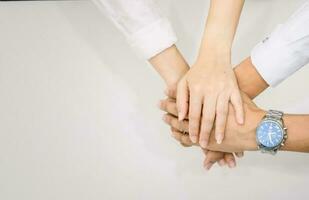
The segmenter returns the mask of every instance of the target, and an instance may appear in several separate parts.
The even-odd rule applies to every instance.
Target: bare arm
[[[309,152],[309,116],[308,114],[304,115],[294,114],[284,114],[283,120],[287,129],[288,138],[287,139],[284,146],[280,150],[286,151],[303,152]],[[260,121],[260,118],[264,116],[265,112],[261,112],[259,109],[254,112],[250,113],[252,115],[252,119],[255,119],[251,122],[253,125],[253,129],[251,128],[247,130],[246,136],[241,139],[243,145],[245,150],[257,150],[257,145],[255,139],[255,130],[257,126]]]
[[[248,57],[239,64],[234,68],[234,72],[236,76],[240,90],[245,93],[252,99],[259,95],[262,92],[269,87],[269,86],[261,76],[256,69],[252,63],[250,57]]]
[[[173,46],[163,51],[149,60],[150,63],[159,74],[162,78],[166,84],[168,88],[175,90],[178,82],[185,73],[189,70],[189,66],[180,52],[174,44]],[[234,70],[239,86],[239,88],[251,98],[255,97],[265,90],[269,86],[263,79],[257,71],[251,61],[250,57],[248,57],[235,67]]]
[[[207,56],[209,48],[213,49],[215,52],[227,54],[229,58],[229,56],[235,34],[238,24],[240,16],[244,2],[244,0],[212,0],[210,6],[209,12],[207,20],[205,27],[200,49],[199,54],[198,60],[203,60],[209,56]]]
[[[165,82],[168,88],[175,90],[178,82],[185,73],[189,70],[189,66],[180,52],[174,44],[172,47],[166,49],[160,53],[150,59],[149,60],[150,63],[159,74]]]
[[[215,141],[214,135],[210,137],[210,143],[207,148],[212,151],[229,152],[254,151],[258,149],[256,138],[256,129],[264,116],[266,115],[266,111],[257,107],[248,97],[244,96],[244,105],[246,116],[246,123],[241,126],[235,122],[235,118],[233,114],[229,114],[228,119],[226,135],[226,139],[219,146]],[[288,137],[284,146],[280,150],[286,151],[303,152],[309,152],[309,115],[285,114],[283,118],[284,123],[287,128]],[[175,137],[182,141],[190,141],[188,136],[183,134],[178,131],[188,131],[189,127],[187,126],[189,125],[187,120],[181,122],[177,120],[177,111],[175,101],[167,100],[163,100],[161,108],[171,114],[166,115],[165,121],[175,129],[173,133]]]
[[[178,85],[177,92],[177,105],[179,112],[179,120],[183,120],[188,113],[190,120],[190,128],[189,133],[191,140],[195,143],[199,143],[203,148],[207,147],[212,127],[215,127],[215,134],[218,143],[221,143],[224,137],[226,118],[228,111],[228,102],[231,102],[234,107],[236,118],[238,123],[242,124],[244,120],[244,116],[241,96],[235,75],[232,69],[231,60],[231,49],[234,37],[237,27],[244,0],[211,0],[207,21],[201,43],[198,57],[194,64],[187,74],[182,78]]]

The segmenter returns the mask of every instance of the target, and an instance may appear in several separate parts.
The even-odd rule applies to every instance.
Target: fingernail
[[[200,145],[202,148],[206,148],[207,146],[207,140],[202,140],[201,142],[200,140]]]
[[[230,168],[234,168],[236,165],[237,164],[233,161],[229,161],[228,164],[228,165]]]
[[[194,136],[190,136],[190,138],[193,143],[197,143],[197,136],[193,135]]]
[[[223,160],[218,161],[219,166],[222,167],[227,163],[222,159]]]
[[[214,163],[208,163],[204,165],[204,167],[208,172],[210,170],[213,164]]]
[[[216,137],[217,144],[221,144],[222,143],[222,139],[223,139],[221,134],[217,134]]]

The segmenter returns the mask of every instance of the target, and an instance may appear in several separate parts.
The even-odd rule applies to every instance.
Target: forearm
[[[229,55],[234,37],[238,24],[241,12],[245,0],[212,0],[210,6],[206,24],[205,27],[204,33],[201,44],[198,60],[203,60],[210,53],[218,53],[221,55]]]
[[[180,78],[188,71],[189,67],[181,54],[176,47],[177,46],[172,46],[149,60],[149,61],[155,69],[161,76],[168,86],[175,86]],[[252,63],[250,57],[248,57],[235,67],[234,70],[240,89],[245,93],[252,99],[258,95],[267,88],[268,88],[268,84],[265,82]]]
[[[309,115],[285,115],[283,119],[286,127],[287,127],[288,138],[287,139],[284,146],[280,149],[283,150],[288,151],[305,152],[309,152]]]
[[[238,83],[240,90],[241,90],[245,93],[252,99],[259,95],[263,91],[268,88],[268,85],[258,72],[252,63],[250,57],[248,57],[234,68],[234,70]]]
[[[149,60],[150,63],[154,68],[160,75],[168,86],[172,87],[176,85],[181,77],[189,70],[189,67],[187,63],[175,45],[171,47],[166,49],[160,53]]]
[[[283,118],[284,124],[287,129],[287,133],[288,137],[284,145],[279,149],[283,151],[305,152],[309,152],[309,115],[308,115],[285,114]],[[249,128],[247,133],[241,134],[245,137],[241,137],[241,141],[240,144],[243,144],[244,148],[243,150],[247,151],[257,150],[256,133],[256,128],[262,119],[266,112],[259,109],[254,112],[254,113],[250,115],[251,120],[251,124],[247,126],[250,127]]]

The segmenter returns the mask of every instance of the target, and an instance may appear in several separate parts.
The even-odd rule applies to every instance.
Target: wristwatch
[[[284,145],[287,138],[287,129],[284,125],[283,118],[283,112],[274,110],[269,110],[264,117],[258,126],[256,130],[256,139],[258,146],[259,149],[264,153],[269,153],[273,155],[275,155],[280,147]]]

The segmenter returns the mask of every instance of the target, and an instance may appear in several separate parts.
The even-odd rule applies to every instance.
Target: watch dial
[[[263,145],[270,148],[278,146],[282,141],[283,139],[283,131],[279,124],[277,122],[271,121],[263,121],[258,128],[257,133],[257,140]]]

